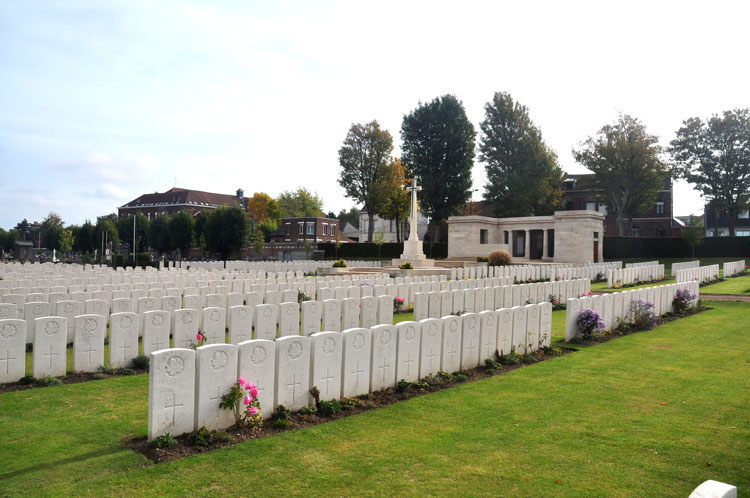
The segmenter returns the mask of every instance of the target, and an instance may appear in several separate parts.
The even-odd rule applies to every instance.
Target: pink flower
[[[247,414],[250,416],[255,416],[258,412],[258,411],[257,407],[253,406],[249,406],[247,410]]]
[[[553,304],[556,304],[554,305],[558,304],[558,301],[554,300],[556,301],[553,301]]]
[[[250,404],[252,400],[253,399],[249,396],[245,396],[244,401],[243,401],[246,406]]]
[[[240,383],[240,385],[244,386],[246,385],[246,381],[243,377],[239,377],[238,379],[238,383]]]
[[[593,295],[593,293],[594,292],[590,291],[588,293],[589,296]]]
[[[197,333],[196,338],[197,341],[201,341],[202,339],[202,335],[199,333]]]
[[[250,396],[255,397],[259,396],[258,395],[258,391],[256,387],[251,385],[250,383],[250,387],[248,387],[249,392]]]

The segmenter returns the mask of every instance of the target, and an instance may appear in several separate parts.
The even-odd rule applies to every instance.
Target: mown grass
[[[351,496],[367,495],[526,496],[685,496],[706,478],[737,484],[741,496],[750,491],[747,457],[750,450],[750,336],[747,332],[748,303],[712,302],[713,310],[642,333],[627,336],[556,359],[344,419],[155,466],[122,444],[123,439],[146,434],[148,377],[144,375],[0,394],[0,454],[5,456],[0,474],[0,495],[97,496],[253,495],[260,496],[304,495]],[[565,312],[553,313],[554,336],[560,337]]]
[[[719,294],[750,295],[750,274],[728,278],[721,282],[703,287],[699,290],[701,294]]]

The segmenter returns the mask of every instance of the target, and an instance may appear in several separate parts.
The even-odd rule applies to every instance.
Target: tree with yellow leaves
[[[392,158],[390,162],[386,166],[384,174],[379,178],[379,183],[378,187],[382,196],[382,203],[377,213],[381,218],[395,221],[397,241],[401,242],[403,238],[403,223],[409,215],[410,209],[410,194],[405,189],[409,184],[405,167],[399,158]]]

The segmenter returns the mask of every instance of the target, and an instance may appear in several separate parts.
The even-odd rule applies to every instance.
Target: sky
[[[498,90],[507,92],[524,105],[567,173],[586,172],[573,158],[570,150],[623,112],[637,117],[666,146],[687,117],[705,118],[728,109],[750,107],[747,22],[750,17],[749,2],[560,2],[438,1],[322,2],[69,0],[58,2],[0,0],[0,227],[10,229],[23,219],[41,221],[51,210],[60,214],[67,225],[112,212],[139,195],[177,187],[231,194],[241,187],[247,195],[261,191],[273,196],[302,186],[322,196],[325,212],[351,208],[355,203],[338,184],[338,151],[351,125],[376,120],[394,136],[395,156],[400,152],[399,132],[403,116],[425,102],[449,93],[459,97],[477,131],[484,116],[484,106]],[[701,214],[703,201],[688,183],[676,182],[674,203],[675,215]],[[478,159],[473,169],[474,200],[480,200],[487,175]]]

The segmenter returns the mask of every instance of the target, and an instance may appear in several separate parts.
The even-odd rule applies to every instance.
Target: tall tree
[[[155,216],[149,223],[149,236],[150,246],[161,253],[167,253],[170,249],[169,217],[165,214]]]
[[[31,227],[29,222],[25,218],[14,227],[15,231],[20,235],[22,240],[27,240],[27,238],[30,238],[31,232]]]
[[[673,159],[675,171],[694,186],[712,206],[726,216],[730,236],[735,235],[735,224],[738,214],[750,205],[750,108],[724,111],[723,116],[714,115],[704,123],[700,118],[691,118],[683,122],[683,126],[677,132],[677,137],[671,142],[669,151]]]
[[[359,229],[360,210],[354,205],[349,211],[343,209],[339,211],[338,215],[332,216],[328,216],[334,218],[335,218],[341,221],[349,223],[356,228]]]
[[[661,159],[662,148],[658,144],[658,136],[647,134],[646,127],[639,120],[628,115],[620,115],[616,122],[603,126],[596,136],[587,138],[573,154],[577,161],[594,173],[594,186],[603,193],[609,208],[616,216],[617,235],[624,235],[626,231],[624,222],[628,216],[633,216],[653,205],[659,190],[663,188],[664,182],[669,175],[668,165]]]
[[[695,247],[702,244],[705,234],[704,225],[704,221],[702,218],[690,215],[687,226],[682,231],[682,238],[690,245],[692,254],[691,257],[695,257]]]
[[[363,204],[368,216],[368,242],[372,242],[373,236],[374,216],[381,207],[382,197],[379,187],[379,178],[385,173],[393,146],[391,134],[386,130],[381,129],[379,124],[376,120],[365,124],[353,124],[350,129],[339,152],[339,162],[342,169],[338,182],[345,190],[347,196]]]
[[[256,192],[248,201],[247,207],[248,215],[254,229],[257,225],[271,221],[277,228],[280,219],[280,214],[278,204],[276,200],[272,198],[267,194],[262,192]]]
[[[192,215],[187,210],[181,210],[170,218],[168,227],[169,237],[169,245],[171,249],[180,249],[182,257],[186,257],[194,238],[195,221]]]
[[[114,213],[110,215],[97,217],[97,221],[94,232],[94,242],[93,249],[97,249],[102,250],[102,242],[111,243],[115,250],[120,244],[120,239],[117,224],[118,219]],[[132,220],[131,222],[131,241],[132,244]],[[99,255],[103,259],[104,255]]]
[[[135,224],[136,231],[135,252],[143,252],[147,250],[149,243],[149,221],[147,217],[140,212],[135,215],[136,220]],[[131,246],[131,252],[133,249],[133,215],[120,217],[117,222],[117,230],[119,235],[119,239]]]
[[[74,248],[81,252],[92,252],[96,247],[95,228],[91,221],[87,219],[74,235],[75,241]]]
[[[303,186],[294,191],[284,191],[277,197],[276,201],[279,212],[278,219],[290,217],[314,217],[323,216],[323,201],[316,193],[312,193]]]
[[[393,148],[393,138],[389,132],[380,128],[380,124],[376,120],[365,124],[354,123],[349,130],[339,151],[339,163],[341,167],[341,174],[338,181],[346,192],[346,196],[364,204],[368,222],[367,235],[367,242],[372,242],[373,226],[374,219],[383,202],[379,182],[381,176],[385,173]]]
[[[226,260],[230,255],[238,251],[247,244],[250,232],[248,215],[244,210],[236,206],[230,207],[223,206],[214,210],[208,214],[205,224],[205,240],[207,249],[212,252],[216,252],[221,254],[222,259]]]
[[[50,250],[55,249],[59,250],[60,248],[59,242],[64,223],[60,216],[54,212],[50,212],[40,225],[41,235],[41,242],[43,246]]]
[[[406,175],[406,171],[399,158],[393,158],[389,164],[380,179],[382,196],[383,196],[381,208],[376,214],[384,219],[395,221],[397,242],[401,242],[403,238],[402,228],[403,222],[409,215],[410,207],[410,195],[404,188],[409,184]]]
[[[471,172],[474,160],[475,130],[467,117],[462,103],[454,95],[443,95],[426,104],[419,104],[415,110],[404,116],[401,131],[403,153],[401,159],[405,166],[418,181],[422,188],[420,199],[421,211],[430,218],[434,241],[441,241],[441,225],[448,216],[462,213],[465,203],[470,199],[472,183]]]
[[[510,94],[503,92],[496,92],[492,101],[485,105],[485,119],[480,124],[480,160],[484,162],[488,180],[485,186],[484,199],[493,205],[496,215],[506,217],[517,216],[550,215],[563,205],[562,190],[563,173],[557,162],[557,156],[543,141],[541,132],[530,119],[527,107],[513,100]]]
[[[72,251],[74,243],[74,237],[71,229],[67,229],[60,230],[59,240],[58,244],[62,253],[67,253]]]

